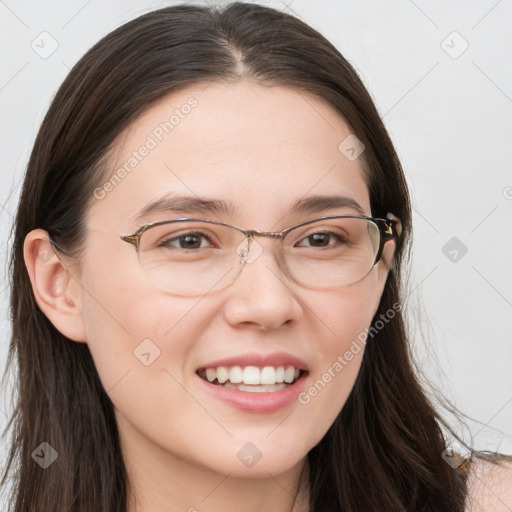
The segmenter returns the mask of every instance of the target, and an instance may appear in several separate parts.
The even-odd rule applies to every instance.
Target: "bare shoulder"
[[[467,486],[467,499],[466,512],[512,512],[512,457],[504,456],[497,459],[500,465],[483,460],[474,458],[468,475]]]

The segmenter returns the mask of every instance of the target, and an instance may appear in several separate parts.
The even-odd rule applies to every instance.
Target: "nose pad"
[[[264,250],[262,246],[251,236],[249,236],[236,247],[236,252],[240,258],[240,265],[245,265],[245,263],[253,263],[262,254]]]

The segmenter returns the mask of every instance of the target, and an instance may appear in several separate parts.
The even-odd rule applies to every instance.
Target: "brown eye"
[[[175,236],[162,241],[158,244],[161,247],[183,249],[198,249],[206,247],[202,244],[202,240],[206,240],[210,242],[211,247],[211,242],[209,238],[205,234],[198,232],[191,232],[179,236]],[[179,244],[176,246],[175,244]]]
[[[331,247],[338,244],[336,242],[340,243],[344,243],[345,239],[338,233],[330,231],[325,231],[319,232],[306,236],[303,240],[307,240],[310,247]],[[332,241],[334,243],[328,243]]]

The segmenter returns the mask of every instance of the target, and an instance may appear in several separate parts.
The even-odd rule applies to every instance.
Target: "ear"
[[[389,272],[393,265],[394,261],[394,257],[396,249],[396,240],[392,239],[387,241],[384,246],[382,253],[378,263],[379,269],[379,282],[383,281],[382,284],[384,284],[387,278]]]
[[[77,342],[86,342],[86,337],[81,310],[81,288],[78,281],[72,277],[70,270],[73,262],[72,258],[57,253],[50,241],[48,233],[40,228],[32,231],[26,236],[24,244],[24,258],[36,301],[42,311],[56,328],[66,337]]]
[[[378,292],[376,295],[376,302],[374,306],[374,315],[375,315],[379,306],[386,282],[389,272],[392,267],[396,248],[396,243],[395,239],[386,241],[380,258],[376,265],[378,285],[377,286]]]
[[[396,236],[393,239],[386,242],[383,249],[381,257],[378,263],[379,269],[379,286],[381,289],[381,294],[384,289],[385,283],[390,270],[394,264],[394,257],[396,249]],[[394,221],[394,229],[398,238],[402,232],[402,224],[399,218],[389,211],[385,217]]]

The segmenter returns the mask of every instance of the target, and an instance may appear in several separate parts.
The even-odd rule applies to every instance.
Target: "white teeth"
[[[273,367],[269,366],[265,367],[261,370],[260,383],[262,385],[274,385],[276,382],[276,371]]]
[[[295,373],[295,368],[292,366],[288,366],[286,369],[284,377],[284,382],[288,383],[292,383],[294,379]]]
[[[215,368],[210,368],[206,369],[206,376],[209,382],[213,382],[217,376],[217,372]]]
[[[229,384],[240,384],[263,387],[291,384],[300,376],[300,370],[292,366],[277,366],[279,367],[267,366],[260,368],[253,366],[248,366],[244,367],[238,366],[234,366],[229,368],[224,367],[212,368],[208,368],[199,373],[210,382],[217,380],[219,384],[223,384],[230,388]]]
[[[243,380],[243,375],[242,368],[239,366],[235,366],[230,369],[229,374],[229,381],[233,383],[241,383]]]
[[[229,379],[229,374],[228,370],[224,367],[218,367],[216,370],[216,375],[219,382],[219,383],[223,384],[225,382]]]
[[[242,379],[244,384],[257,385],[261,384],[260,383],[260,372],[258,368],[254,366],[248,366],[244,368],[243,373],[243,379]]]

